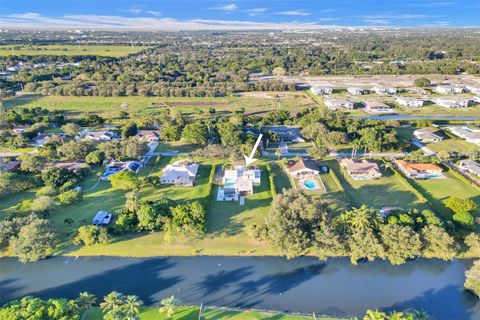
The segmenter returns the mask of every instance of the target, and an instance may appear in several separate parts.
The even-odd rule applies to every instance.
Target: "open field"
[[[311,317],[288,315],[274,314],[259,312],[220,310],[204,309],[202,312],[202,319],[209,320],[219,320],[223,319],[236,320],[300,320],[311,319]],[[199,308],[194,306],[190,307],[175,307],[175,314],[169,319],[176,320],[197,320],[199,317]],[[167,318],[165,313],[159,313],[159,309],[154,307],[155,308],[141,308],[140,320],[162,320]],[[101,320],[103,316],[101,309],[97,308],[93,308],[84,313],[82,320]],[[317,317],[318,320],[333,320],[336,318]]]
[[[131,96],[127,97],[71,97],[49,96],[45,97],[38,95],[25,95],[3,101],[6,108],[18,106],[25,107],[41,107],[50,110],[55,110],[64,111],[68,117],[77,118],[84,116],[87,113],[94,113],[108,119],[113,119],[118,118],[120,110],[124,110],[131,114],[148,114],[167,107],[183,112],[186,116],[195,117],[195,112],[198,108],[207,114],[209,107],[214,107],[217,114],[231,114],[235,109],[244,108],[247,114],[251,114],[262,115],[269,111],[276,110],[289,110],[296,113],[305,107],[312,107],[316,105],[311,99],[302,92],[290,95],[283,99],[275,100],[266,98],[242,97],[236,97],[232,96],[215,98],[211,97],[199,98],[172,98]],[[119,106],[123,103],[127,103],[128,107],[124,109]]]
[[[358,207],[363,204],[378,209],[382,207],[401,207],[405,209],[412,208],[427,209],[426,205],[420,201],[417,196],[404,185],[403,182],[396,178],[391,170],[384,168],[380,163],[380,168],[383,175],[380,179],[374,180],[353,180],[344,169],[341,169],[338,161],[330,161],[330,168],[336,171],[337,175],[345,190],[349,195],[352,200],[354,205]]]
[[[21,55],[28,55],[32,56],[41,55],[64,55],[69,56],[92,55],[112,57],[122,57],[139,52],[150,47],[147,46],[110,46],[104,45],[100,46],[78,45],[4,45],[0,45],[0,56]]]
[[[177,151],[181,153],[190,153],[194,151],[194,150],[198,148],[198,146],[192,145],[180,140],[181,141],[163,142],[159,142],[159,143],[154,151],[155,152],[164,153],[168,153]]]
[[[440,152],[438,151],[444,150],[448,152],[455,152],[466,153],[476,145],[460,139],[452,139],[448,138],[444,140],[439,142],[438,142],[426,144],[426,146],[430,149],[435,152]]]

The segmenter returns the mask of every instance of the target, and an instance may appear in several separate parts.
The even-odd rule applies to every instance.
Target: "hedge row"
[[[274,179],[275,175],[272,171],[270,164],[269,162],[266,166],[266,170],[269,178],[269,181],[272,198],[273,198],[277,195],[275,183]]]
[[[209,208],[212,197],[213,186],[215,177],[216,170],[216,166],[214,163],[210,172],[207,188],[207,194],[205,198],[204,199],[204,206],[207,212],[209,211]]]
[[[450,165],[448,164],[446,164],[446,165],[448,169],[452,174],[454,176],[461,181],[473,187],[475,190],[480,191],[480,187],[478,186],[474,183],[458,172],[457,171],[457,170]]]

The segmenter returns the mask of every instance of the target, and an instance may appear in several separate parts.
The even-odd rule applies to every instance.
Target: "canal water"
[[[322,262],[310,257],[288,260],[278,257],[170,257],[150,258],[94,257],[55,257],[35,263],[23,264],[12,258],[0,259],[0,303],[27,295],[32,295],[44,298],[59,297],[75,298],[79,292],[88,291],[102,297],[110,291],[116,290],[126,294],[136,294],[148,305],[158,305],[161,299],[172,294],[186,304],[204,304],[209,305],[293,311],[339,316],[362,316],[366,309],[377,309],[385,311],[420,309],[427,311],[434,319],[480,319],[480,302],[471,294],[463,290],[464,272],[472,264],[471,260],[456,260],[449,262],[434,260],[417,259],[400,266],[393,266],[384,261],[367,262],[354,267],[348,259],[340,258]]]

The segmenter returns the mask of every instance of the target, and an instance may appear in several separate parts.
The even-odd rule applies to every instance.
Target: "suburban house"
[[[355,87],[350,87],[346,89],[351,94],[355,95],[359,95],[368,94],[370,91],[368,89]]]
[[[420,141],[425,143],[438,142],[443,140],[443,137],[435,133],[429,128],[423,128],[421,129],[415,130],[413,133],[416,138]]]
[[[305,142],[305,140],[301,134],[301,129],[297,127],[294,127],[278,125],[279,126],[266,126],[262,127],[262,131],[273,132],[277,133],[282,141],[285,142],[295,142],[293,143],[301,142]]]
[[[261,174],[259,169],[250,169],[244,166],[235,166],[235,169],[226,169],[224,173],[223,182],[223,187],[219,188],[217,197],[217,201],[227,201],[238,200],[239,196],[245,196],[243,195],[253,194],[253,186],[259,186],[261,182]]]
[[[325,98],[324,101],[324,105],[328,108],[332,110],[340,110],[344,109],[347,110],[351,110],[355,107],[354,106],[353,102],[348,99],[340,98]]]
[[[56,136],[60,137],[60,138],[63,143],[63,135],[59,134],[40,133],[38,133],[37,136],[32,139],[32,145],[37,146],[42,146],[46,143],[47,143],[49,139],[54,137]]]
[[[467,91],[475,94],[480,94],[480,85],[476,85],[478,86],[468,86],[466,87]]]
[[[480,177],[480,164],[477,162],[473,160],[461,160],[458,166],[462,170]]]
[[[90,131],[85,134],[84,139],[98,141],[109,141],[114,139],[118,137],[117,136],[116,133],[112,130],[101,130],[99,131]]]
[[[318,95],[325,95],[332,94],[333,92],[333,88],[327,87],[311,87],[311,90],[313,94]]]
[[[410,108],[415,108],[422,107],[424,103],[424,100],[422,99],[411,97],[397,97],[396,102],[397,103],[402,106]]]
[[[21,162],[16,160],[6,161],[5,160],[6,157],[0,157],[0,174],[16,170],[20,166]]]
[[[396,94],[397,92],[397,88],[393,87],[381,86],[376,86],[372,88],[372,92],[373,91],[379,95],[383,95]]]
[[[101,178],[101,180],[108,180],[109,177],[118,173],[121,171],[131,171],[137,173],[141,167],[143,167],[142,163],[138,161],[112,161],[106,166],[105,171]]]
[[[436,103],[436,104],[445,108],[452,109],[466,108],[468,107],[471,100],[470,98],[452,97],[440,97],[432,100]]]
[[[50,167],[54,167],[60,169],[67,169],[75,173],[77,173],[84,165],[85,167],[85,163],[81,162],[54,162],[50,163],[45,163],[42,170],[43,171]]]
[[[457,86],[447,85],[439,85],[435,87],[435,91],[442,94],[460,94],[464,92],[465,88]]]
[[[376,101],[366,101],[361,103],[365,106],[365,112],[370,113],[382,113],[391,112],[392,108],[388,105],[382,102]]]
[[[136,138],[143,141],[152,142],[158,142],[160,139],[160,131],[158,130],[139,130],[136,135]]]
[[[452,127],[448,127],[448,128],[452,133],[468,142],[480,145],[480,130],[474,130],[466,126],[461,126],[457,127],[453,126]]]
[[[442,173],[443,169],[437,165],[429,163],[414,163],[408,162],[404,160],[394,160],[396,165],[407,177],[415,179],[443,178],[444,177]]]
[[[320,169],[318,165],[315,161],[306,159],[301,159],[297,161],[290,160],[292,161],[289,161],[287,166],[285,170],[289,175],[293,177],[298,178],[305,175],[317,175],[320,173]]]
[[[160,179],[161,183],[168,184],[172,184],[176,186],[193,186],[196,178],[199,167],[198,163],[190,159],[182,159],[168,165],[163,169],[163,173]]]
[[[376,179],[381,178],[382,174],[378,165],[378,164],[364,159],[359,161],[349,158],[345,158],[340,161],[341,166],[345,169],[352,179],[357,180],[361,180]]]

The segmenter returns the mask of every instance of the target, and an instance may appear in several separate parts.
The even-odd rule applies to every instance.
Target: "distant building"
[[[292,161],[289,161],[287,166],[285,170],[287,173],[293,177],[297,178],[301,176],[308,175],[317,175],[320,173],[320,169],[318,165],[315,161],[311,160],[303,159],[301,159],[297,161],[290,160]]]
[[[478,162],[471,160],[463,160],[459,163],[458,167],[467,172],[475,175],[479,177],[480,177],[480,165]]]
[[[448,128],[452,133],[468,142],[480,145],[480,130],[474,130],[466,126],[457,126],[459,127],[451,126],[453,127],[448,127]]]
[[[327,87],[311,87],[310,91],[311,90],[315,95],[328,95],[333,93],[333,88]]]
[[[464,92],[466,88],[462,87],[449,85],[439,85],[435,87],[435,91],[442,94],[460,94]]]
[[[480,95],[480,85],[475,85],[477,86],[468,86],[466,87],[467,91],[472,93]]]
[[[363,180],[376,179],[381,178],[382,174],[377,163],[371,162],[364,160],[359,161],[349,158],[345,158],[340,161],[341,166],[345,169],[352,179],[357,180]]]
[[[328,108],[332,110],[351,110],[355,107],[352,101],[348,99],[340,98],[325,98],[324,101],[324,105]]]
[[[296,143],[301,142],[305,142],[305,140],[301,134],[301,132],[300,128],[288,126],[279,125],[277,126],[266,126],[262,127],[262,131],[273,132],[277,134],[283,142],[292,142]]]
[[[423,179],[440,178],[444,177],[442,173],[443,169],[437,165],[429,163],[412,163],[402,160],[394,160],[396,165],[407,177],[415,179]]]
[[[81,162],[53,162],[49,163],[46,163],[43,167],[43,171],[50,167],[54,167],[60,169],[67,169],[73,172],[77,173],[81,168],[85,166],[85,163]]]
[[[412,108],[418,108],[423,106],[424,102],[424,100],[419,98],[409,97],[397,97],[396,102],[397,103],[405,107]]]
[[[436,104],[445,108],[451,109],[455,109],[466,108],[468,107],[471,100],[471,99],[467,98],[455,97],[439,97],[439,98],[432,99]]]
[[[163,169],[163,173],[161,177],[161,183],[168,184],[172,184],[176,186],[193,186],[196,178],[199,167],[198,163],[192,160],[188,159],[182,159],[168,165]]]
[[[424,128],[416,130],[413,133],[416,138],[420,141],[425,143],[438,142],[443,140],[443,137],[433,132],[431,129],[427,128]]]
[[[369,90],[364,88],[352,87],[350,87],[346,89],[350,94],[357,95],[361,95],[368,94],[369,92]]]
[[[158,130],[139,130],[136,135],[137,139],[150,142],[156,142],[160,140],[160,131]]]
[[[98,141],[109,141],[117,138],[117,134],[112,130],[101,130],[99,131],[90,131],[85,134],[84,139]]]
[[[391,112],[392,108],[388,105],[382,102],[376,101],[366,101],[361,104],[363,104],[365,108],[365,112],[370,113],[382,113]]]
[[[371,90],[380,95],[384,95],[395,94],[397,93],[397,88],[395,87],[380,86],[376,86],[372,88],[373,89]]]

